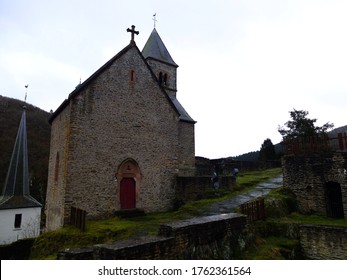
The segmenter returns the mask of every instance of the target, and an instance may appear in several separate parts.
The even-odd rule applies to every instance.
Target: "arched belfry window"
[[[166,72],[164,75],[163,82],[164,85],[167,85],[168,76]]]
[[[159,83],[162,84],[163,82],[163,74],[161,71],[159,74]]]

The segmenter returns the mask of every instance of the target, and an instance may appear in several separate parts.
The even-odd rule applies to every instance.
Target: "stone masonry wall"
[[[299,241],[300,249],[297,253],[299,254],[295,259],[334,260],[334,259],[345,260],[347,259],[347,227],[339,226],[332,226],[312,224],[308,224],[267,222],[266,230],[260,230],[261,235],[266,237],[271,236],[285,237]]]
[[[326,155],[294,156],[286,156],[282,158],[283,178],[284,186],[288,187],[295,193],[298,204],[299,210],[304,213],[316,213],[322,215],[327,215],[326,183],[331,182],[335,182],[340,184],[341,188],[345,219],[347,215],[347,153],[335,153],[334,154]]]
[[[166,237],[174,237],[175,241],[174,258],[193,259],[233,259],[243,250],[242,233],[246,225],[246,216],[235,213],[228,213],[230,214],[221,215],[198,217],[187,220],[169,223],[162,225],[159,230],[159,235]]]
[[[347,227],[318,226],[310,225],[300,226],[300,244],[302,248],[302,252],[305,258],[305,259],[324,260],[332,259],[347,260]]]
[[[179,176],[191,176],[195,175],[195,147],[194,128],[194,124],[186,122],[181,121],[178,128],[179,130],[179,150],[178,148],[179,154],[180,163],[179,170]]]
[[[48,183],[45,208],[46,220],[46,229],[51,230],[58,229],[63,225],[64,217],[65,190],[68,178],[67,175],[68,173],[67,166],[69,155],[70,127],[70,106],[68,106],[59,116],[52,125],[51,134],[50,150],[48,174]]]
[[[169,64],[158,61],[154,59],[148,58],[147,57],[147,61],[156,76],[159,80],[159,74],[161,71],[163,75],[167,74],[167,81],[166,86],[164,83],[163,85],[164,87],[167,91],[169,95],[176,96],[177,86],[177,67],[173,66]]]
[[[265,162],[255,161],[244,161],[236,160],[229,158],[209,159],[201,157],[196,157],[196,175],[201,176],[212,175],[215,170],[218,175],[231,176],[235,168],[239,170],[240,174],[243,172],[256,170],[281,167],[281,161],[269,161]]]

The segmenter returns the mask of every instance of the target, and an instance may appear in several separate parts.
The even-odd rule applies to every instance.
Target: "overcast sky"
[[[309,111],[309,118],[317,118],[317,126],[331,121],[336,127],[347,125],[346,113],[347,95],[347,1],[291,0],[287,1],[235,0],[194,1],[184,0],[175,1],[157,0],[96,0],[62,0],[56,1],[34,0],[0,0],[0,95],[21,99],[25,96],[25,85],[29,84],[27,102],[48,111],[55,110],[66,99],[80,81],[84,81],[108,60],[129,44],[130,36],[125,30],[133,24],[140,33],[135,39],[138,47],[142,49],[153,28],[153,13],[157,14],[156,29],[174,60],[178,65],[178,98],[187,111],[197,122],[195,129],[196,155],[212,158],[234,156],[259,149],[265,139],[270,138],[274,144],[282,140],[277,127],[289,120],[289,112],[293,109]]]

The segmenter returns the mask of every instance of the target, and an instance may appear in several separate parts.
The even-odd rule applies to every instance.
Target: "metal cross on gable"
[[[135,27],[136,26],[132,25],[130,30],[130,28],[127,28],[127,32],[131,32],[131,42],[134,42],[134,37],[135,33],[137,36],[139,33],[139,31],[135,31]]]

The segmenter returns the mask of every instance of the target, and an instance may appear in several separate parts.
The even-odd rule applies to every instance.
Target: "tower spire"
[[[0,209],[9,208],[34,207],[41,207],[41,204],[34,199],[34,198],[30,196],[29,187],[29,180],[28,157],[27,141],[26,120],[26,107],[24,104],[22,114],[11,158],[4,186],[0,195]],[[26,101],[27,93],[26,91],[25,98],[25,103]],[[27,88],[28,84],[24,87]]]

